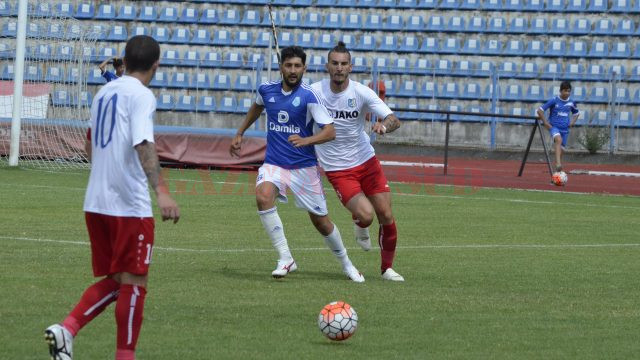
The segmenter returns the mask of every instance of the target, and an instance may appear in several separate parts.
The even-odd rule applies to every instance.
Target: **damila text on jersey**
[[[269,130],[280,132],[295,134],[299,134],[301,130],[300,127],[292,125],[281,125],[270,122],[269,125]]]

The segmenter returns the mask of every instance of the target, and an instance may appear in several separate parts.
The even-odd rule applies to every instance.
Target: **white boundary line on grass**
[[[572,170],[568,173],[573,174],[585,175],[607,176],[611,176],[632,177],[640,177],[640,173],[628,172],[601,171],[588,170],[584,170],[576,169],[577,170]]]
[[[625,244],[479,244],[457,245],[427,245],[405,246],[397,246],[396,248],[401,250],[405,249],[409,250],[430,249],[566,249],[589,248],[611,248],[634,247],[640,247],[640,243],[627,243]],[[269,252],[273,252],[272,248],[225,249],[197,249],[166,247],[154,246],[154,250],[161,250],[171,252],[221,253]],[[88,246],[89,243],[85,241],[80,241],[49,239],[22,237],[0,236],[0,239],[9,240],[35,242],[43,242],[78,245]],[[291,248],[295,251],[326,251],[326,247],[308,247],[306,248]],[[350,250],[354,250],[358,248],[347,248]],[[376,247],[372,249],[380,249]]]

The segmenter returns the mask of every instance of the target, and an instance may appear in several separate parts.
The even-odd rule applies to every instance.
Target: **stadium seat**
[[[170,38],[169,35],[169,31],[167,27],[161,26],[152,26],[151,31],[151,37],[153,37],[157,42],[162,43],[168,42]]]
[[[562,69],[562,65],[558,63],[547,63],[540,75],[540,78],[543,79],[550,80],[554,80],[561,79],[563,74]]]
[[[60,39],[64,38],[64,27],[60,24],[56,22],[47,25],[47,27],[44,31],[44,36],[45,36],[52,39]]]
[[[383,57],[378,57],[374,59],[373,60],[373,71],[376,72],[384,73],[389,72],[392,66],[387,58]],[[387,95],[389,95],[388,93],[387,91]]]
[[[231,33],[227,30],[217,30],[213,33],[213,37],[210,43],[211,45],[226,46],[232,46]]]
[[[581,86],[573,86],[571,93],[571,99],[577,102],[583,102],[585,101],[587,97],[587,93],[585,87]]]
[[[182,27],[176,27],[178,28],[174,28],[171,37],[168,42],[170,43],[179,44],[188,44],[190,40],[191,36],[191,34],[188,28]]]
[[[525,1],[525,4],[521,11],[530,12],[543,12],[544,10],[544,0],[531,0],[529,1]]]
[[[398,8],[405,9],[418,9],[418,1],[416,0],[398,0],[397,5]]]
[[[226,25],[238,25],[240,22],[240,15],[238,11],[234,9],[232,9],[226,8],[228,9],[220,14],[219,24]]]
[[[418,15],[411,15],[407,20],[405,23],[405,29],[403,30],[410,32],[421,32],[425,30],[425,24],[423,19],[422,16]]]
[[[289,31],[282,31],[278,33],[278,43],[281,48],[283,48],[294,45],[295,42],[293,33]]]
[[[297,44],[302,47],[306,49],[309,48],[314,48],[316,47],[315,36],[312,32],[300,32],[302,33],[298,33],[296,43]]]
[[[43,76],[42,69],[40,66],[32,65],[27,65],[25,64],[23,77],[25,81],[39,82],[43,80]]]
[[[88,3],[81,3],[77,5],[76,11],[73,16],[78,19],[92,19],[94,16],[94,7],[92,4]]]
[[[497,33],[501,34],[507,32],[507,22],[504,17],[494,16],[489,21],[487,29],[487,32],[492,33]]]
[[[257,26],[261,25],[260,13],[256,10],[248,10],[246,11],[245,11],[243,16],[241,20],[240,21],[240,25],[245,26]],[[268,11],[265,16],[267,16],[267,20],[270,24],[270,20],[268,17]]]
[[[502,11],[503,7],[504,7],[503,2],[502,0],[483,0],[482,5],[482,10],[489,11]]]
[[[393,74],[401,74],[403,75],[411,73],[411,66],[408,58],[404,57],[396,57],[389,71]]]
[[[307,13],[302,24],[302,27],[307,28],[316,28],[314,29],[322,28],[322,24],[323,18],[322,14],[315,12],[312,11]]]
[[[498,77],[507,79],[515,77],[517,73],[517,66],[514,62],[508,61],[502,61],[497,68],[498,73]]]
[[[315,72],[323,71],[325,68],[326,60],[324,56],[318,55],[312,55],[307,57],[307,67],[309,71],[317,71]]]
[[[473,68],[473,64],[471,61],[467,60],[459,60],[461,61],[454,62],[454,63],[451,75],[454,76],[460,76],[465,77],[472,76],[474,70]]]
[[[362,19],[361,15],[357,13],[348,13],[350,14],[346,14],[346,17],[343,26],[344,29],[356,30],[360,30],[363,26]]]
[[[636,43],[635,51],[634,52],[632,56],[633,59],[640,59],[640,44]],[[639,26],[638,34],[640,34],[640,28]]]
[[[468,32],[479,33],[484,33],[486,30],[486,21],[484,17],[476,16],[473,17],[469,19],[466,31]]]
[[[60,2],[62,3],[57,3],[54,8],[54,14],[61,17],[73,17],[74,15],[74,8],[72,4],[68,2]]]
[[[385,80],[384,82],[386,90],[386,96],[392,97],[397,96],[397,92],[396,81],[392,80]]]
[[[579,40],[575,40],[577,41],[570,41],[569,43],[569,47],[566,53],[566,56],[569,57],[583,58],[586,57],[587,53],[587,45],[585,41]]]
[[[56,47],[55,53],[55,57],[60,60],[64,61],[68,61],[72,59],[73,55],[73,49],[74,48],[69,45],[60,45]]]
[[[591,30],[591,21],[587,18],[579,18],[574,21],[573,26],[569,29],[568,34],[573,35],[586,35],[590,34]]]
[[[2,71],[0,74],[0,79],[3,80],[13,80],[15,73],[14,65],[10,64],[5,64],[2,69]]]
[[[626,70],[624,66],[619,64],[613,64],[615,65],[611,65],[608,72],[610,77],[613,78],[620,80],[624,80],[626,77]]]
[[[53,58],[53,51],[50,44],[40,44],[35,47],[35,49],[33,55],[35,59],[42,60],[48,60],[52,58]]]
[[[542,17],[538,17],[531,20],[530,27],[527,33],[532,34],[547,34],[549,31],[548,27],[547,18]]]
[[[252,32],[244,31],[237,31],[235,35],[235,41],[233,42],[234,46],[243,47],[247,46],[251,46],[253,43],[253,39]]]
[[[549,34],[560,35],[565,35],[569,32],[570,28],[568,19],[563,18],[557,18],[552,20],[551,26],[549,30]]]
[[[235,96],[224,96],[220,99],[220,103],[218,108],[216,109],[220,112],[227,113],[232,113],[236,112],[237,104],[237,100]]]
[[[316,2],[316,6],[319,7],[336,7],[336,4],[337,0],[317,0]]]
[[[45,74],[44,81],[53,83],[54,82],[58,83],[63,82],[64,78],[64,67],[54,66],[49,66]],[[98,83],[90,83],[91,78],[91,74],[96,71],[91,72],[87,80],[87,84],[99,84],[104,83],[104,79],[100,75],[100,69],[95,69],[102,80],[102,82]]]
[[[608,42],[601,41],[595,40],[592,44],[587,56],[593,58],[606,58],[609,54],[609,47]]]
[[[3,17],[7,17],[11,15],[12,15],[12,9],[11,2],[9,1],[0,1],[0,16]]]
[[[128,38],[127,30],[126,27],[119,25],[116,25],[112,26],[106,38],[106,40],[115,42],[126,41]]]
[[[79,99],[77,100],[73,99],[74,104],[80,105],[82,107],[90,107],[91,105],[92,99],[93,97],[91,93],[87,91],[81,91],[79,95]]]
[[[439,15],[432,15],[427,21],[427,22],[425,26],[425,30],[429,32],[444,32],[447,27],[446,25],[443,17]]]
[[[187,7],[183,8],[181,13],[177,21],[178,22],[180,23],[195,24],[198,22],[198,12],[197,8],[196,8]]]
[[[590,124],[592,125],[601,126],[609,126],[610,124],[610,114],[608,111],[598,110],[600,111],[595,111],[591,118]]]
[[[225,53],[223,63],[222,61],[221,67],[226,68],[238,69],[242,68],[244,63],[244,59],[242,53],[234,51],[230,51]]]
[[[419,50],[419,52],[424,53],[438,53],[439,51],[438,39],[433,37],[424,37],[423,41]]]
[[[196,111],[201,112],[210,112],[215,111],[216,107],[216,102],[215,97],[211,96],[200,96],[200,97],[196,105]]]
[[[613,46],[609,55],[610,58],[629,58],[631,55],[631,51],[629,43],[625,42],[615,42],[617,43],[613,43]]]
[[[65,107],[72,106],[72,100],[70,95],[68,91],[64,90],[55,90],[53,93],[52,100],[52,104],[55,106],[61,107]]]
[[[503,10],[510,11],[514,11],[521,12],[525,11],[524,9],[523,0],[505,0]]]
[[[486,100],[491,100],[493,101],[494,90],[493,89],[493,84],[488,84],[485,88],[485,89],[482,95],[482,98]],[[496,98],[497,101],[500,98],[501,94],[501,89],[499,84],[498,83],[496,94],[495,92]]]
[[[511,84],[506,86],[504,93],[502,96],[502,100],[511,101],[522,101],[523,97],[522,89],[521,85],[517,84]]]
[[[210,9],[204,9],[201,14],[200,18],[198,22],[201,24],[217,24],[219,21],[217,10],[209,8]]]
[[[231,89],[231,80],[228,74],[216,74],[213,79],[213,83],[211,89],[218,90],[223,90],[227,91]]]
[[[139,25],[133,27],[131,32],[131,36],[144,35],[150,35],[148,28]]]
[[[389,9],[395,8],[397,6],[396,4],[396,0],[378,0],[376,5],[378,8]]]
[[[609,101],[608,90],[607,88],[603,87],[593,87],[588,98],[588,102],[595,103],[606,103]]]
[[[67,30],[65,34],[65,39],[68,40],[73,40],[80,39],[82,35],[83,30],[80,25],[76,24],[70,24],[67,28]]]
[[[436,61],[434,64],[435,65],[434,72],[436,74],[442,75],[449,76],[452,74],[452,68],[453,66],[451,60],[441,59]]]
[[[443,0],[443,4],[439,7],[455,10],[455,9],[472,10],[481,10],[481,5],[480,0],[454,0],[446,1],[446,6],[443,6],[445,0]]]
[[[624,87],[617,87],[614,94],[613,99],[616,103],[621,104],[627,104],[631,103],[631,98],[630,93],[628,88]]]
[[[396,94],[396,96],[401,97],[406,97],[415,98],[417,95],[417,84],[412,80],[407,80],[402,82]]]
[[[461,8],[460,4],[461,0],[441,0],[441,2],[439,6],[440,9],[447,10],[457,10]]]
[[[505,56],[522,56],[522,55],[524,51],[524,43],[520,40],[509,40],[504,49],[502,54]]]
[[[272,10],[270,14],[269,11],[265,11],[262,17],[262,26],[266,26],[271,27],[271,22],[273,19],[273,22],[276,26],[280,26],[282,22],[281,20],[282,16],[280,11],[276,10]]]
[[[26,36],[29,38],[39,38],[41,35],[41,29],[40,24],[31,22],[27,24],[26,32]],[[16,30],[16,35],[13,35],[12,37],[17,35],[17,31]]]
[[[178,16],[179,14],[177,8],[176,8],[172,6],[168,6],[166,7],[162,7],[158,16],[157,21],[160,22],[174,22],[174,23],[178,21]]]
[[[611,19],[605,18],[606,19],[601,19],[595,22],[592,34],[599,35],[613,35],[613,22]]]
[[[252,54],[248,54],[247,60],[245,63],[244,68],[247,69],[251,69],[255,71],[257,68],[263,69],[265,65],[265,61],[264,56],[260,53],[250,53]],[[259,65],[262,64],[261,66]]]
[[[462,93],[460,97],[460,98],[470,100],[476,100],[481,98],[481,90],[480,86],[476,83],[470,82],[465,82],[464,85]]]
[[[630,100],[630,104],[636,105],[640,105],[640,89],[636,89],[636,90],[633,96]],[[639,115],[639,120],[640,118],[640,113]],[[640,122],[638,125],[640,126]]]
[[[544,46],[541,40],[532,40],[528,42],[524,52],[525,57],[526,56],[537,57],[544,56]]]
[[[318,37],[317,47],[323,49],[331,49],[336,45],[335,38],[333,34],[329,34],[325,33],[321,34],[319,38]],[[363,36],[364,37],[367,35]]]
[[[116,18],[116,9],[114,5],[106,4],[102,4],[98,7],[98,11],[95,15],[94,19],[103,20],[112,20]]]
[[[640,65],[635,65],[632,70],[628,78],[629,81],[636,82],[640,82]]]
[[[157,104],[156,109],[160,111],[171,111],[174,109],[175,105],[174,98],[173,100],[173,95],[169,94],[160,94],[158,98],[157,99]]]
[[[352,72],[357,73],[361,73],[368,72],[369,70],[367,63],[367,57],[358,56],[354,56],[352,59]]]
[[[529,85],[523,99],[526,102],[541,102],[545,100],[544,93],[542,87],[539,85],[532,84],[534,85]]]
[[[458,84],[454,82],[445,82],[442,86],[442,90],[440,94],[441,99],[442,98],[451,99],[455,99],[459,98],[459,91]]]
[[[176,65],[180,63],[180,55],[178,51],[171,49],[165,51],[164,52],[159,62],[163,65]]]
[[[343,28],[343,18],[341,14],[333,12],[326,14],[324,22],[322,26],[323,28],[328,29],[339,29]]]
[[[140,21],[149,22],[155,22],[157,19],[157,11],[155,7],[153,6],[145,6],[141,7],[140,12],[138,16],[138,20]]]
[[[510,25],[507,31],[508,33],[517,34],[523,34],[527,32],[528,26],[528,21],[526,18],[522,17],[514,17],[511,21]]]
[[[360,37],[360,40],[356,45],[354,49],[356,50],[365,51],[372,51],[376,48],[376,44],[375,37],[369,34],[365,34]]]
[[[275,53],[273,53],[271,57],[271,68],[278,78],[280,77],[280,74],[278,72],[279,68],[279,64],[277,54]],[[266,64],[266,65],[268,69],[269,64]]]
[[[106,79],[102,76],[100,69],[95,68],[90,71],[88,76],[87,79],[87,84],[94,85],[101,85],[106,83]]]
[[[599,13],[603,13],[607,12],[608,8],[608,0],[590,0],[590,3],[588,9],[589,12]]]
[[[465,18],[461,16],[452,16],[449,20],[447,26],[441,25],[442,29],[437,31],[453,32],[457,33],[461,33],[466,31],[465,27],[466,23]],[[430,18],[430,22],[436,18],[442,18],[439,16],[433,16]],[[444,20],[440,20],[441,23]],[[433,26],[435,27],[435,23]]]
[[[191,112],[196,111],[195,98],[194,96],[188,95],[181,95],[178,99],[177,103],[175,104],[174,111],[187,112]]]
[[[211,36],[209,30],[207,29],[197,28],[194,32],[193,36],[190,41],[191,44],[194,44],[207,45],[211,43]]]
[[[114,57],[119,55],[115,49],[116,48],[109,47],[105,47],[101,49],[97,55],[92,54],[91,57],[91,61],[99,62],[103,62],[104,60],[113,58]]]
[[[80,71],[77,67],[73,67],[67,69],[65,81],[66,83],[73,84],[78,83],[80,78]]]
[[[597,64],[592,64],[588,66],[586,73],[584,77],[585,80],[600,81],[605,80],[607,77],[603,65]]]
[[[585,77],[585,70],[583,65],[581,64],[568,64],[565,69],[565,71],[563,77],[568,80],[579,80]]]
[[[481,50],[481,54],[488,55],[499,55],[502,51],[502,44],[501,40],[495,39],[489,39],[485,41],[484,45]]]
[[[235,80],[234,83],[232,90],[237,91],[253,91],[255,87],[255,85],[253,82],[252,78],[248,75],[238,75]]]
[[[494,71],[494,66],[492,62],[488,61],[480,61],[477,65],[475,70],[473,74],[474,77],[491,77]]]
[[[238,101],[235,113],[245,114],[248,112],[253,103],[254,103],[255,99],[254,97],[243,97],[238,100]]]
[[[418,52],[419,46],[419,41],[417,37],[413,35],[408,35],[403,37],[402,43],[400,45],[397,50],[400,52],[403,52],[414,53]]]
[[[481,51],[481,45],[480,40],[473,38],[467,38],[460,52],[463,54],[479,54]]]
[[[389,15],[384,22],[382,30],[385,31],[401,31],[404,27],[404,23],[403,18],[399,15]]]
[[[173,72],[170,79],[168,84],[167,87],[172,88],[180,88],[184,89],[189,88],[190,82],[190,80],[189,73],[188,73],[180,71],[178,72]]]
[[[577,12],[582,13],[580,12],[585,12],[587,8],[587,0],[570,0],[567,5],[566,8],[566,12]]]
[[[377,50],[379,51],[394,52],[398,49],[398,45],[396,36],[394,35],[384,35],[381,40],[381,42]]]
[[[547,0],[547,3],[545,9],[546,12],[564,12],[565,10],[565,0]]]
[[[620,112],[615,115],[614,114],[613,121],[614,119],[614,124],[621,127],[633,127],[634,125],[633,113],[629,111],[620,111]]]
[[[122,5],[119,9],[117,15],[115,19],[117,20],[124,21],[132,21],[136,19],[137,11],[136,7],[133,5]]]
[[[430,74],[434,71],[433,70],[431,63],[428,59],[424,58],[417,58],[414,63],[412,70],[413,73],[418,74],[425,75]],[[640,73],[638,77],[639,79],[640,82]]]
[[[364,29],[367,30],[373,31],[377,31],[383,28],[383,20],[381,15],[377,14],[368,14],[364,23]]]
[[[549,43],[546,53],[545,51],[545,56],[551,57],[555,57],[560,58],[565,56],[566,52],[566,46],[564,41],[562,40],[554,40]]]

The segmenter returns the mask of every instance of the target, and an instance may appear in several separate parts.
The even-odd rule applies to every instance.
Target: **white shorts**
[[[296,206],[319,216],[324,216],[328,214],[326,202],[326,198],[320,174],[317,166],[297,169],[285,169],[275,165],[269,164],[264,164],[259,168],[258,175],[256,182],[256,187],[264,182],[269,182],[274,184],[279,190],[278,200],[285,203],[288,201],[286,194],[289,187],[295,196],[295,200]]]

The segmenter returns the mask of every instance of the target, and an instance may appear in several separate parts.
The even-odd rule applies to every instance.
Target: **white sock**
[[[348,257],[346,248],[344,247],[342,239],[339,231],[336,225],[333,223],[334,227],[332,233],[324,237],[326,245],[330,248],[336,257],[341,263],[344,269],[345,268],[353,265]]]
[[[359,239],[365,239],[370,237],[369,230],[369,228],[363,228],[359,226],[354,222],[354,228],[355,236]]]
[[[274,247],[279,255],[279,260],[284,261],[290,261],[293,259],[285,236],[284,234],[283,225],[275,207],[267,210],[258,211],[263,226],[269,236]]]

